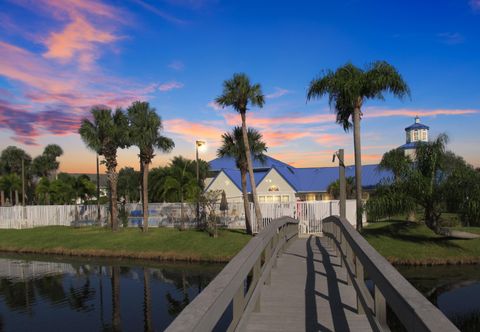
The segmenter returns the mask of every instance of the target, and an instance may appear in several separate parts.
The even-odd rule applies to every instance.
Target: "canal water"
[[[69,259],[47,256],[0,255],[0,331],[163,331],[186,305],[198,295],[223,267],[219,264],[158,264],[146,261]]]
[[[0,259],[0,331],[163,331],[187,304],[195,298],[221,270],[224,265],[218,264],[152,263],[152,261],[73,258],[54,256],[30,256],[1,254]],[[405,277],[463,331],[480,331],[480,265],[463,265],[459,266],[420,267],[396,267]]]
[[[480,265],[455,265],[451,266],[408,267],[404,266],[397,267],[400,273],[418,290],[423,294],[447,316],[461,331],[476,332],[480,331]]]

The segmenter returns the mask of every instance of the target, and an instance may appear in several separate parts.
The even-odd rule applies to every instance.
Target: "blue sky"
[[[363,163],[376,163],[385,151],[404,143],[404,128],[412,123],[415,113],[431,128],[431,134],[448,133],[451,139],[450,148],[476,166],[480,166],[480,135],[477,128],[480,121],[480,1],[459,0],[443,1],[264,1],[152,0],[106,1],[2,0],[0,4],[0,109],[0,148],[16,144],[36,156],[48,142],[60,144],[66,151],[60,162],[64,171],[94,171],[94,154],[87,150],[76,133],[80,119],[87,115],[90,107],[99,104],[123,108],[135,99],[148,100],[164,120],[165,134],[175,139],[176,148],[170,155],[158,155],[153,165],[163,165],[174,155],[193,156],[195,138],[208,140],[208,149],[201,154],[206,159],[213,158],[222,133],[240,122],[232,110],[221,110],[212,102],[221,92],[221,83],[235,72],[246,72],[253,82],[260,83],[267,98],[263,110],[253,109],[246,122],[261,130],[269,146],[270,155],[299,166],[331,165],[332,151],[345,147],[348,160],[353,160],[352,133],[346,134],[334,121],[325,99],[306,103],[305,97],[307,84],[324,69],[334,69],[348,62],[363,66],[374,60],[387,60],[400,71],[412,90],[412,98],[402,101],[388,98],[384,101],[369,101],[365,106],[362,124]],[[137,166],[135,148],[119,152],[120,166]]]

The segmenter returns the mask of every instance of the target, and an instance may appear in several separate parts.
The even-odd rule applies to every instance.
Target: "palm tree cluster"
[[[402,155],[402,150],[393,150],[385,153],[379,167],[391,171],[394,176],[373,193],[367,203],[368,216],[372,219],[378,219],[422,209],[424,215],[423,218],[426,225],[436,232],[440,232],[441,222],[441,216],[443,212],[450,212],[459,213],[463,224],[467,226],[480,224],[480,173],[455,154],[446,150],[448,135],[441,134],[433,142],[420,142],[416,149],[414,161]]]
[[[31,204],[39,203],[36,193],[36,189],[43,179],[53,179],[59,167],[59,163],[57,159],[64,153],[61,147],[55,144],[51,144],[46,146],[42,154],[32,159],[32,157],[23,150],[14,146],[10,146],[4,149],[0,155],[0,205],[4,205],[7,201],[11,204],[18,204],[22,203],[24,198],[26,203]],[[25,196],[22,200],[21,194],[23,186],[25,189]]]
[[[106,167],[110,193],[110,225],[113,231],[118,229],[118,190],[117,155],[118,149],[123,149],[133,145],[138,147],[140,164],[143,211],[143,230],[148,231],[148,182],[149,168],[156,149],[165,152],[171,151],[175,145],[172,140],[159,134],[163,128],[161,118],[147,102],[136,101],[125,110],[119,109],[113,110],[103,107],[96,107],[91,110],[93,121],[89,119],[83,119],[79,130],[82,139],[89,148],[104,158],[103,162]]]
[[[75,176],[65,173],[59,173],[56,179],[51,180],[47,177],[42,177],[35,189],[38,203],[43,204],[76,204],[79,199],[81,203],[85,203],[94,196],[96,189],[96,185],[87,175],[83,174],[79,176]]]

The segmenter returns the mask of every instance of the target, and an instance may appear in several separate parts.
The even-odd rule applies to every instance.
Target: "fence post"
[[[386,327],[387,325],[386,301],[385,298],[377,286],[376,284],[374,287],[374,299],[375,313],[375,317],[382,327]]]
[[[339,182],[340,188],[340,217],[342,218],[346,218],[346,181],[345,174],[344,153],[344,149],[339,149],[338,153],[339,165]]]
[[[358,257],[354,257],[355,263],[355,275],[357,282],[363,286],[364,284],[364,271],[363,266]],[[359,314],[363,314],[366,312],[365,311],[360,301],[359,291],[358,293],[357,291],[357,313]]]

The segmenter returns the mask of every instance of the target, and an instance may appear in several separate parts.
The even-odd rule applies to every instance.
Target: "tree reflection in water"
[[[15,327],[15,331],[30,331],[34,325],[36,331],[52,330],[85,331],[109,331],[138,330],[141,325],[146,332],[164,330],[171,322],[196,296],[213,278],[221,269],[222,265],[180,264],[164,264],[149,262],[143,266],[139,266],[142,262],[119,260],[81,261],[77,259],[68,258],[65,263],[59,263],[60,258],[55,258],[50,262],[40,261],[48,256],[35,257],[38,261],[25,261],[15,255],[14,259],[0,258],[0,309],[0,331],[9,331],[8,328]]]

